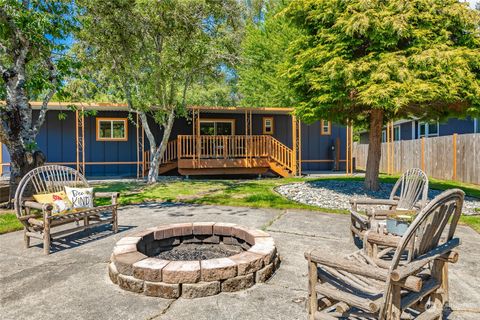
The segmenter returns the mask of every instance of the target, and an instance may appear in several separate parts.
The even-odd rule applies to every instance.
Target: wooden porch
[[[263,174],[270,170],[283,177],[297,175],[299,167],[293,150],[270,135],[235,135],[207,136],[179,135],[176,139],[169,142],[161,161],[159,173],[163,173],[177,168],[181,175],[206,175],[229,174]],[[148,154],[144,159],[149,159]],[[148,163],[144,166],[148,168]]]

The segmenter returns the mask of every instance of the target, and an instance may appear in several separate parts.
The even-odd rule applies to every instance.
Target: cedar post
[[[292,166],[291,171],[292,169],[292,173],[295,177],[297,174],[297,123],[295,115],[291,115],[292,123],[292,151],[293,149],[292,156]]]
[[[422,171],[425,171],[425,139],[423,136],[421,139],[421,167]]]
[[[340,152],[341,142],[339,137],[337,137],[336,142],[336,159],[335,168],[337,171],[340,170]]]
[[[457,178],[457,135],[456,133],[452,135],[453,142],[452,148],[453,150],[453,165],[452,167],[453,171],[452,180],[456,180]]]
[[[387,170],[386,170],[388,175],[390,175],[391,174],[390,169],[390,132],[390,122],[387,122],[386,132],[386,136],[387,156]],[[383,134],[382,135],[383,137]]]

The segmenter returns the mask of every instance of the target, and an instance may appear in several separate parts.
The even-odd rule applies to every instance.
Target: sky
[[[472,8],[476,7],[475,6],[475,3],[479,0],[468,0],[469,3]]]

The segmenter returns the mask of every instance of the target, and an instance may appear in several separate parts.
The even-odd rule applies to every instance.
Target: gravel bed
[[[275,190],[280,194],[291,200],[310,205],[333,209],[344,209],[348,210],[350,208],[349,201],[352,197],[362,199],[367,198],[388,199],[394,184],[382,183],[379,191],[367,191],[363,189],[363,182],[359,181],[344,181],[326,180],[322,181],[299,183],[289,184],[278,187]],[[476,215],[480,214],[475,208],[480,208],[480,199],[470,197],[466,197],[463,208],[463,214],[468,215]],[[428,198],[432,199],[443,191],[430,189]]]
[[[236,245],[214,244],[198,244],[194,243],[186,244],[182,243],[180,245],[173,247],[169,250],[162,251],[159,255],[155,256],[157,258],[168,260],[184,261],[197,260],[203,260],[229,257],[242,252],[243,251],[242,247]]]

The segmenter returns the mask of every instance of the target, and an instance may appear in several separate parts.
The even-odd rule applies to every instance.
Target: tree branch
[[[18,76],[17,87],[24,85],[25,81],[25,63],[27,55],[29,50],[30,44],[29,40],[25,37],[21,30],[17,27],[11,16],[6,12],[4,7],[0,7],[0,18],[6,22],[9,26],[12,31],[13,35],[11,40],[12,42],[12,51],[14,55],[13,59],[16,72]]]
[[[33,137],[35,137],[38,133],[40,128],[43,124],[45,120],[46,114],[48,110],[48,104],[55,93],[57,89],[58,79],[56,68],[50,58],[46,62],[50,75],[49,79],[52,87],[44,98],[42,104],[39,115],[35,124],[32,131]]]

